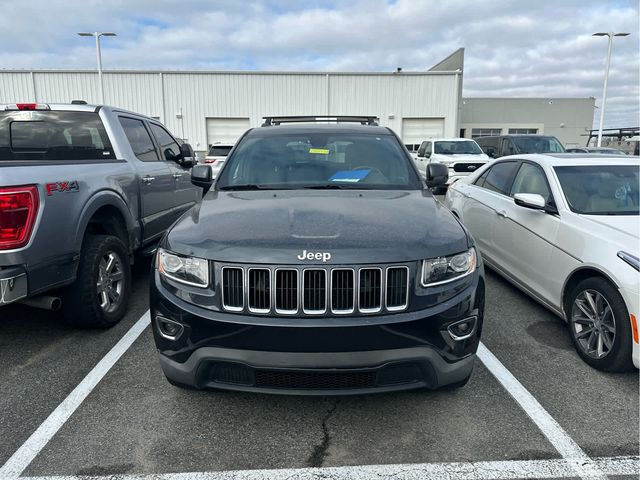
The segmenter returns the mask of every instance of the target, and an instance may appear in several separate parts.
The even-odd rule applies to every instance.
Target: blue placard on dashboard
[[[365,178],[369,174],[371,170],[369,169],[357,169],[359,170],[354,170],[340,171],[336,172],[328,181],[335,182],[358,182]]]

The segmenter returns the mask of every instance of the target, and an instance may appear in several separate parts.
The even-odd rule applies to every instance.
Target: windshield
[[[475,141],[470,140],[468,141],[441,141],[435,142],[435,153],[448,155],[459,154],[484,154]]]
[[[421,189],[420,179],[411,167],[402,147],[394,136],[386,135],[327,133],[308,132],[304,133],[246,137],[229,158],[216,186],[218,190],[250,189],[340,188],[371,189]]]
[[[215,146],[210,147],[208,154],[210,156],[227,156],[233,147],[231,146],[217,146],[213,145]]]
[[[601,166],[570,166],[554,167],[567,200],[572,210],[577,213],[593,215],[639,215],[639,174],[640,168],[636,165],[603,165]]]
[[[533,153],[554,153],[565,152],[564,148],[555,137],[533,136],[529,137],[525,136],[521,137],[515,136],[511,138],[518,149],[518,153],[522,154]]]

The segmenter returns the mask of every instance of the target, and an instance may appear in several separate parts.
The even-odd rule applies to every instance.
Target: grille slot
[[[339,314],[348,314],[354,312],[355,294],[354,278],[355,274],[353,269],[334,269],[331,273],[331,312]]]
[[[392,267],[387,269],[386,288],[386,304],[387,310],[391,311],[402,310],[407,307],[408,297],[408,267]]]
[[[320,314],[325,313],[327,306],[326,271],[322,269],[305,269],[303,272],[303,311],[307,314]]]
[[[359,310],[364,313],[371,313],[380,311],[382,306],[382,270],[379,268],[364,268],[359,270]]]
[[[242,268],[228,267],[224,267],[222,270],[223,283],[222,290],[222,300],[224,308],[231,311],[242,311],[244,306],[244,277]]]
[[[298,310],[298,271],[293,269],[277,269],[275,273],[275,309],[277,313],[284,314],[295,314]]]
[[[248,270],[248,307],[251,312],[258,313],[269,313],[271,306],[271,288],[270,269],[256,269],[252,268]]]
[[[484,163],[458,163],[454,164],[453,169],[456,172],[475,172],[476,170],[484,165]]]
[[[262,387],[293,389],[323,390],[367,388],[376,386],[376,372],[372,371],[356,372],[322,372],[255,370],[255,386]]]

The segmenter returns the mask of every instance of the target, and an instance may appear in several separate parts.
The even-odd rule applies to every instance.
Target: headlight
[[[433,286],[450,282],[468,275],[474,272],[477,265],[475,248],[472,248],[465,252],[451,256],[428,259],[423,261],[421,283],[423,287]]]
[[[209,284],[209,266],[207,260],[193,257],[188,257],[175,254],[162,249],[158,249],[157,264],[159,272],[164,276],[177,282],[198,287],[207,287]]]
[[[637,270],[640,271],[640,259],[637,257],[623,251],[619,251],[617,254],[618,257]]]

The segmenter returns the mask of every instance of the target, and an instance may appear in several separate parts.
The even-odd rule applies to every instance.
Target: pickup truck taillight
[[[39,204],[39,199],[37,187],[33,185],[27,186],[5,187],[0,187],[0,250],[5,250],[18,248],[22,247],[28,243],[34,226]]]

